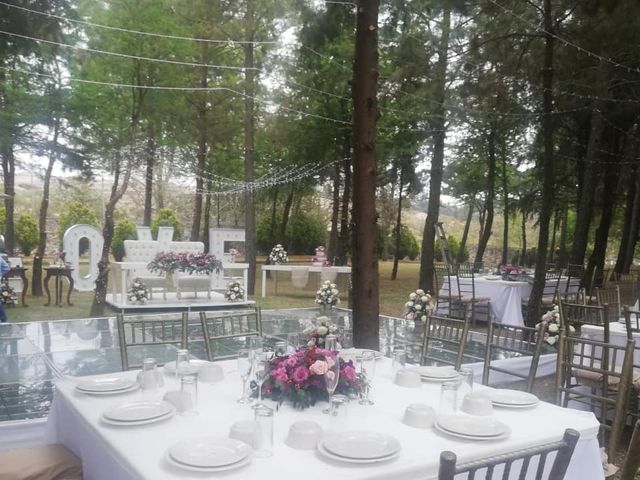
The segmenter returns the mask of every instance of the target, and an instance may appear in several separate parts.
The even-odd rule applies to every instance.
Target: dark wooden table
[[[29,283],[25,273],[27,269],[21,266],[13,266],[5,276],[5,278],[10,278],[14,277],[21,278],[23,286],[21,296],[21,302],[23,306],[26,306],[25,299],[26,294],[28,289]]]
[[[62,279],[66,277],[68,279],[69,285],[67,296],[67,304],[71,306],[70,297],[74,287],[74,281],[71,275],[73,268],[66,266],[51,266],[43,268],[47,273],[44,281],[44,285],[47,296],[47,302],[44,306],[49,306],[51,302],[50,290],[49,287],[49,280],[51,277],[55,277],[55,305],[62,307],[63,305],[62,297],[63,291]]]

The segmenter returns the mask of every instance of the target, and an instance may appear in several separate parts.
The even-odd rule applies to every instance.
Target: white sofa
[[[160,245],[157,241],[149,240],[124,240],[125,255],[127,263],[134,264],[129,267],[128,272],[127,285],[131,284],[135,278],[139,278],[149,289],[150,300],[152,298],[154,289],[162,291],[163,297],[166,301],[167,283],[167,277],[165,272],[151,272],[147,266],[160,250]]]

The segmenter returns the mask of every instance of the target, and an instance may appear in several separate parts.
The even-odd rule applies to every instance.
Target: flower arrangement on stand
[[[552,310],[550,310],[543,315],[540,322],[536,324],[536,330],[542,326],[542,330],[544,337],[544,342],[552,346],[556,346],[558,341],[561,327],[560,322],[559,306],[554,306]],[[571,324],[569,328],[570,333],[575,333],[575,329]]]
[[[147,268],[152,272],[160,274],[163,273],[172,273],[176,271],[185,272],[189,274],[210,274],[214,272],[219,273],[222,268],[222,262],[215,257],[215,255],[208,253],[197,253],[197,254],[181,252],[158,252],[152,261],[148,264]]]
[[[162,274],[163,273],[172,273],[175,271],[180,269],[183,262],[184,253],[172,252],[166,252],[162,251],[157,253],[152,261],[147,266],[148,270],[154,273]]]
[[[499,272],[502,276],[504,280],[520,280],[522,276],[526,276],[526,270],[522,267],[515,265],[509,264],[504,265],[499,265]]]
[[[419,289],[409,295],[409,300],[405,304],[405,309],[404,318],[408,320],[419,320],[426,322],[429,312],[436,308],[431,295]]]
[[[232,301],[242,301],[245,297],[245,290],[239,282],[235,281],[231,282],[227,285],[227,290],[225,291],[224,296],[225,300]]]
[[[332,283],[328,280],[323,282],[323,283],[320,289],[316,293],[316,297],[315,302],[322,307],[328,308],[333,307],[340,302],[339,295],[339,291],[336,287],[336,284]]]
[[[15,306],[17,301],[17,297],[14,290],[8,283],[5,278],[0,284],[0,304],[8,306]]]
[[[269,255],[268,259],[270,264],[275,265],[286,263],[288,260],[288,256],[286,251],[281,244],[277,244],[277,245],[273,247]]]
[[[343,340],[342,332],[340,330],[335,324],[331,323],[329,318],[325,316],[319,316],[315,322],[308,320],[301,320],[302,325],[304,328],[302,333],[310,338],[307,343],[307,347],[324,347],[325,343],[325,337],[330,334],[336,335],[338,344],[336,348],[341,349],[341,344]]]
[[[352,397],[357,396],[363,391],[365,382],[356,371],[352,360],[347,361],[337,356],[337,353],[322,349],[314,346],[291,354],[274,358],[270,365],[270,373],[262,386],[262,393],[264,398],[269,398],[279,403],[289,400],[294,408],[303,409],[313,405],[318,401],[326,401],[328,397],[324,376],[326,371],[338,362],[340,367],[339,380],[335,393]]]
[[[149,298],[149,291],[146,285],[137,277],[133,282],[127,293],[129,301],[140,304],[145,304]]]

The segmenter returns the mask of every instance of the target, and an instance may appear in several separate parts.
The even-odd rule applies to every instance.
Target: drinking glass
[[[150,399],[150,400],[159,395],[159,389],[163,384],[161,376],[157,369],[155,358],[147,358],[143,360],[142,371],[140,375],[140,383],[142,392],[144,397]]]
[[[198,403],[197,380],[197,375],[185,375],[180,378],[181,389],[180,415],[187,416],[193,416],[198,415]]]
[[[254,418],[256,425],[253,444],[254,450],[254,456],[259,457],[269,457],[274,453],[272,452],[274,437],[274,410],[264,405],[255,409]]]
[[[353,335],[351,331],[345,331],[343,334],[343,338],[342,347],[345,348],[352,348],[353,346]]]
[[[179,379],[185,374],[189,373],[189,366],[190,368],[189,359],[189,353],[187,349],[180,349],[177,350],[175,370],[176,377]]]
[[[438,413],[440,415],[455,414],[458,406],[458,392],[460,384],[458,380],[453,381],[447,381],[442,384],[439,408]]]
[[[279,356],[278,357],[287,355],[287,342],[281,341],[275,343],[275,356]]]
[[[360,373],[365,376],[366,381],[364,397],[360,399],[359,403],[362,405],[372,405],[375,403],[369,398],[373,380],[375,376],[376,362],[374,351],[366,350],[362,352],[360,359]]]
[[[247,383],[252,370],[251,353],[248,349],[240,349],[238,352],[238,360],[237,358],[238,366],[238,371],[240,375],[242,382],[242,395],[237,401],[238,403],[243,404],[251,403],[253,401],[248,394],[247,389]]]
[[[300,345],[300,337],[299,333],[294,332],[292,333],[288,333],[287,336],[287,342],[290,347],[295,351],[297,351],[297,350]]]
[[[347,423],[348,419],[347,410],[349,399],[346,395],[338,394],[334,394],[330,400],[330,415],[327,424],[327,431],[330,432],[335,433],[347,430],[349,425]]]
[[[324,375],[325,383],[329,398],[330,407],[328,412],[331,416],[335,413],[332,409],[332,397],[337,387],[339,381],[340,373],[340,366],[339,359],[335,356],[331,355],[325,357],[325,362],[327,362],[328,367]]]
[[[255,352],[256,353],[258,353],[263,351],[263,337],[261,336],[251,336],[249,339],[249,349],[251,353],[253,360]]]
[[[392,357],[392,379],[395,379],[397,373],[405,367],[406,363],[406,352],[404,348],[399,348],[394,349]]]
[[[325,338],[325,349],[329,351],[337,351],[337,339],[336,335],[332,334],[328,334]]]
[[[273,352],[263,352],[254,354],[254,361],[253,366],[256,383],[258,387],[258,402],[251,407],[255,409],[265,406],[262,397],[262,386],[263,384],[270,374],[271,370],[271,360],[273,356]]]
[[[461,407],[464,398],[466,394],[472,393],[473,389],[474,372],[471,368],[467,367],[462,367],[458,370],[459,380],[459,386],[457,402],[459,407]]]

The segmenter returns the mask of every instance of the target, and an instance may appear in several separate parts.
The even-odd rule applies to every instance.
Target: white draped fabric
[[[345,427],[352,429],[371,430],[391,434],[401,442],[402,450],[399,458],[392,461],[372,464],[356,465],[326,460],[314,451],[294,450],[283,443],[289,427],[296,420],[307,419],[326,425],[327,416],[320,413],[327,403],[322,403],[303,411],[294,410],[285,403],[275,415],[275,438],[272,458],[255,458],[248,466],[223,474],[227,479],[288,479],[303,476],[305,480],[436,479],[440,452],[444,450],[455,451],[461,463],[560,439],[565,429],[569,427],[577,429],[581,435],[567,478],[577,480],[603,480],[597,437],[598,424],[592,414],[565,409],[543,402],[534,409],[496,409],[495,416],[510,427],[512,432],[508,439],[485,442],[458,440],[431,429],[417,429],[404,425],[401,420],[405,407],[412,403],[426,403],[438,408],[440,385],[424,383],[421,388],[411,389],[395,386],[390,379],[391,361],[385,358],[379,361],[372,395],[375,405],[368,407],[351,402]],[[234,371],[235,362],[221,362],[227,378],[218,384],[199,384],[199,415],[195,417],[177,416],[162,422],[136,427],[122,428],[105,425],[100,419],[105,409],[123,402],[142,399],[140,392],[111,396],[90,397],[74,392],[75,379],[69,378],[59,381],[47,427],[48,440],[61,442],[82,459],[86,480],[203,478],[172,466],[164,458],[167,449],[176,442],[201,436],[227,436],[233,422],[253,417],[251,409],[235,402],[240,392],[240,381]],[[176,381],[166,376],[167,389],[176,389]],[[134,377],[136,371],[121,374]]]

